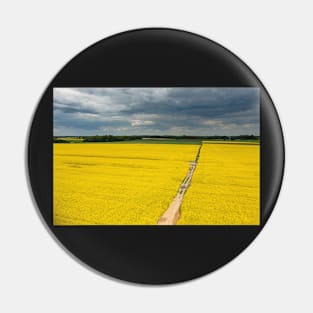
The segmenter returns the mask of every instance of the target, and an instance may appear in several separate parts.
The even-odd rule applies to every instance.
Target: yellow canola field
[[[189,225],[259,225],[260,221],[260,146],[255,144],[215,144],[203,144],[197,166],[192,179],[191,185],[185,195],[181,209],[181,217],[177,224]]]
[[[111,144],[107,143],[83,144],[60,144],[54,144],[53,186],[54,190],[53,198],[54,206],[53,225],[155,225],[173,199],[189,168],[189,162],[194,160],[198,150],[199,145],[159,144]]]

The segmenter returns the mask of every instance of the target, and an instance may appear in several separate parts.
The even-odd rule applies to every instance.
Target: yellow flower
[[[54,178],[53,182],[54,190],[54,225],[93,225],[97,224],[104,225],[155,225],[174,197],[181,182],[184,178],[189,168],[189,162],[194,160],[199,145],[161,144],[140,144],[108,143],[80,144],[54,144]]]
[[[188,171],[190,162],[195,160],[200,145],[185,144],[88,143],[77,143],[73,144],[54,144],[53,189],[54,225],[156,225],[157,221],[171,203]],[[259,145],[245,144],[203,143],[201,150],[200,157],[189,188],[186,193],[181,208],[181,217],[177,224],[194,225],[258,225],[260,221],[260,170]]]
[[[181,217],[178,224],[227,225],[259,225],[260,221],[260,148],[259,144],[240,144],[236,143],[232,144],[209,144],[203,144],[201,151],[199,161],[197,167],[193,176],[190,188],[186,192],[181,209]]]

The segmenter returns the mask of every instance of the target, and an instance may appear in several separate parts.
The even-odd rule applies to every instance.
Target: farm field
[[[185,225],[259,225],[260,221],[260,162],[259,158],[260,148],[258,144],[241,144],[203,143],[200,155],[196,170],[193,176],[191,186],[187,191],[184,198],[181,209],[181,216],[177,224]]]
[[[53,177],[53,203],[54,209],[53,219],[54,225],[155,225],[161,215],[171,202],[175,195],[180,184],[188,171],[190,161],[194,160],[199,148],[196,144],[156,144],[133,143],[129,144],[105,143],[84,143],[66,144],[58,143],[53,146],[54,152]]]

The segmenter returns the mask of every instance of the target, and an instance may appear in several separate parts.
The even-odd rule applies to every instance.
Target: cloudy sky
[[[54,136],[104,135],[102,134],[123,135],[231,135],[250,134],[259,135],[259,88],[253,88],[54,88],[53,102],[54,108]]]

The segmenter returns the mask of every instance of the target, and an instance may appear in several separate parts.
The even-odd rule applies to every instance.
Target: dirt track
[[[180,217],[180,208],[185,194],[191,183],[192,177],[196,167],[199,157],[202,145],[199,148],[195,161],[191,162],[190,163],[190,167],[188,172],[181,185],[180,186],[178,191],[176,195],[166,211],[165,211],[159,219],[157,223],[157,225],[175,225],[179,219]]]

